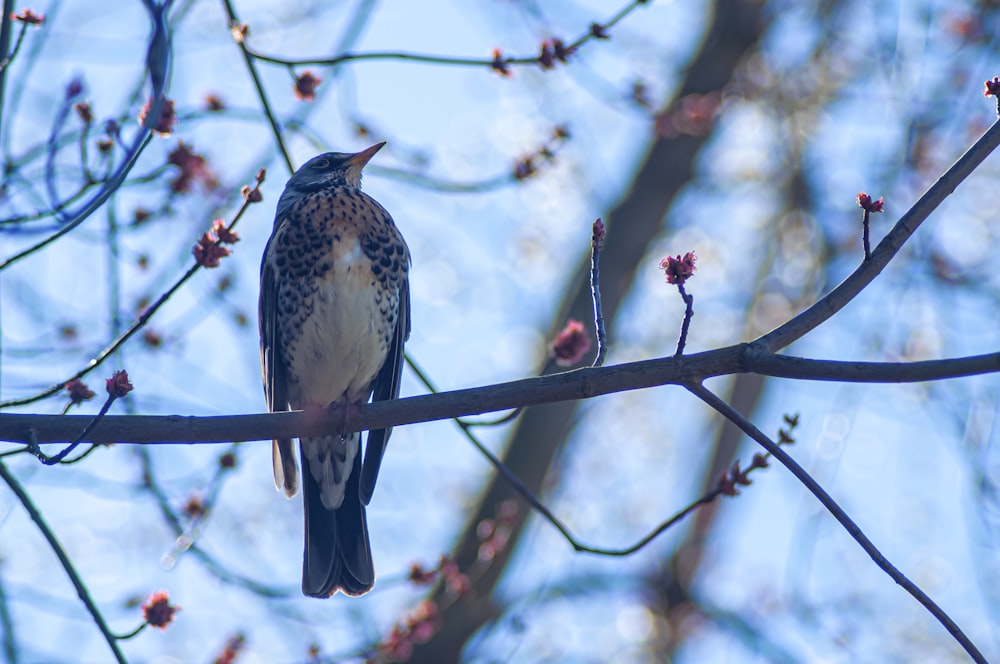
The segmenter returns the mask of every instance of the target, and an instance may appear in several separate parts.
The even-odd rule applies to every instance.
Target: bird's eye
[[[324,170],[330,168],[331,164],[330,160],[326,158],[322,158],[315,161],[313,165],[316,169],[320,170]]]

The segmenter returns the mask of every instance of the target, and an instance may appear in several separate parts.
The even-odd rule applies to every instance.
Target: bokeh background
[[[242,239],[217,269],[199,271],[115,354],[84,379],[99,396],[70,412],[97,413],[111,371],[126,368],[136,389],[112,413],[214,415],[262,412],[256,324],[258,266],[287,169],[226,13],[233,10],[254,53],[294,60],[372,53],[384,56],[292,66],[253,60],[294,166],[325,150],[353,151],[389,140],[366,170],[365,189],[391,211],[413,252],[411,357],[442,391],[536,375],[547,363],[547,344],[571,316],[593,328],[586,270],[594,218],[608,222],[601,278],[610,336],[609,364],[673,354],[684,306],[657,266],[662,255],[697,252],[690,353],[752,339],[802,310],[857,266],[861,258],[859,191],[885,197],[885,214],[873,216],[875,241],[996,117],[994,100],[982,97],[983,80],[997,76],[1000,15],[996,2],[674,0],[630,4],[584,0],[477,2],[174,0],[167,11],[172,61],[165,93],[177,110],[172,134],[151,140],[125,181],[93,215],[59,240],[0,272],[0,398],[7,412],[62,413],[67,393],[22,406],[8,405],[61,382],[82,368],[192,265],[191,247],[216,218],[231,219],[259,168],[267,167],[262,203],[251,206],[236,228]],[[939,624],[879,570],[806,490],[778,465],[758,472],[737,497],[718,499],[627,558],[580,555],[551,527],[531,513],[452,422],[396,428],[368,517],[379,581],[365,598],[318,601],[300,596],[301,505],[273,491],[269,444],[103,446],[76,464],[45,468],[15,444],[0,443],[0,454],[46,518],[115,632],[128,633],[143,620],[137,602],[163,588],[182,609],[164,632],[148,629],[120,646],[131,660],[161,663],[212,661],[240,634],[240,662],[360,661],[377,655],[430,662],[873,662],[960,661],[964,654]],[[776,436],[784,414],[800,414],[790,453],[820,481],[892,561],[948,611],[988,658],[1000,658],[1000,464],[995,427],[1000,383],[992,376],[907,386],[810,383],[741,375],[709,382],[762,429]],[[122,163],[149,93],[150,5],[68,1],[27,4],[46,20],[28,28],[4,75],[0,125],[0,260],[57,233]],[[680,388],[663,387],[529,410],[507,423],[472,429],[586,544],[626,547],[704,493],[736,458],[747,464],[756,448]],[[918,360],[996,351],[998,322],[997,156],[992,158],[945,203],[874,283],[841,313],[788,349],[795,355],[845,360]],[[105,662],[112,657],[49,546],[12,492],[0,488],[0,646],[12,662]],[[544,42],[570,44],[621,11],[621,20],[553,66],[511,63],[508,76],[488,64],[494,56],[536,59]],[[470,584],[461,598],[448,583],[414,584],[410,567],[435,568],[445,555]],[[390,634],[428,599],[438,608],[432,627],[401,643]],[[294,93],[306,71],[320,79],[313,100]],[[406,369],[402,394],[425,394],[427,386]],[[453,57],[439,64],[407,59],[399,53]],[[235,454],[235,468],[219,470],[225,453]]]

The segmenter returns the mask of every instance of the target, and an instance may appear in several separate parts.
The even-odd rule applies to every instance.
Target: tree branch
[[[784,466],[815,496],[871,558],[873,562],[929,611],[937,619],[976,662],[985,664],[987,660],[953,620],[925,593],[889,562],[858,526],[816,480],[776,443],[721,399],[699,383],[690,383],[686,388],[727,419],[735,424],[748,436],[763,447]]]
[[[900,219],[872,253],[870,260],[864,260],[858,268],[834,289],[802,313],[758,339],[768,350],[776,351],[786,347],[836,314],[880,274],[908,239],[927,218],[1000,144],[1000,121],[993,124],[917,201]]]
[[[108,644],[117,662],[125,664],[126,660],[118,646],[116,638],[109,628],[103,616],[91,597],[89,591],[83,582],[65,551],[41,514],[37,509],[28,494],[13,475],[9,471],[4,463],[0,459],[0,477],[14,493],[31,518],[36,524],[60,562],[69,577],[81,600]]]
[[[868,383],[898,383],[930,381],[1000,372],[1000,353],[908,363],[846,362],[781,356],[766,352],[758,344],[741,344],[681,357],[668,357],[603,367],[588,367],[560,373],[480,387],[405,398],[365,405],[356,413],[337,410],[321,413],[300,411],[265,414],[201,417],[181,416],[107,416],[91,430],[86,443],[198,443],[263,440],[281,437],[318,436],[332,431],[349,432],[441,420],[548,403],[577,400],[620,392],[672,384],[679,385],[716,376],[747,373],[795,379]],[[0,414],[0,441],[52,443],[74,440],[94,417],[87,415]]]

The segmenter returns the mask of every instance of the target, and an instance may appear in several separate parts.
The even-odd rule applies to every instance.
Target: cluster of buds
[[[25,25],[39,26],[43,24],[45,20],[45,15],[35,13],[34,10],[26,8],[17,13],[10,13],[10,19],[24,24]]]
[[[261,168],[257,173],[255,186],[251,188],[249,185],[244,185],[241,189],[241,194],[248,203],[256,203],[262,201],[262,194],[260,190],[260,187],[265,180],[266,174],[266,169]]]
[[[91,106],[88,102],[80,102],[74,105],[74,109],[83,123],[88,126],[92,123],[94,118]]]
[[[534,153],[521,158],[515,163],[513,177],[519,181],[524,180],[536,174],[538,170],[538,164],[539,160],[550,162],[554,160],[559,146],[570,138],[569,130],[564,126],[556,126],[543,144]]]
[[[610,37],[607,31],[607,26],[594,22],[589,26],[589,36],[595,39],[602,40],[608,40]]]
[[[674,285],[683,286],[686,281],[691,278],[696,270],[695,264],[697,259],[696,255],[692,252],[688,252],[682,257],[681,255],[673,256],[667,256],[660,261],[659,265],[660,269],[664,270],[667,283]]]
[[[172,621],[174,616],[180,607],[171,605],[167,591],[160,591],[150,595],[142,606],[145,621],[152,627],[163,629]]]
[[[380,654],[385,660],[403,662],[409,660],[412,656],[414,645],[429,641],[438,628],[440,620],[437,605],[428,600],[424,600],[400,622],[395,625],[387,638],[379,647]]]
[[[138,118],[141,125],[165,137],[170,135],[177,120],[174,101],[166,98],[161,98],[161,106],[159,115],[155,122],[147,125],[147,119],[154,105],[154,101],[151,97],[146,103],[141,110]]]
[[[214,659],[214,664],[234,664],[240,652],[242,651],[245,644],[245,634],[238,633],[228,639],[222,653]]]
[[[125,370],[121,370],[114,372],[111,378],[106,379],[106,390],[110,397],[114,399],[122,398],[134,389]]]
[[[470,585],[469,578],[459,570],[457,563],[446,556],[442,556],[439,561],[438,566],[430,569],[426,569],[416,562],[411,567],[407,578],[415,585],[428,585],[432,583],[440,576],[444,579],[447,589],[457,595],[461,595],[469,591]]]
[[[85,401],[93,398],[96,394],[81,380],[77,378],[66,383],[65,387],[67,391],[72,405],[78,405]]]
[[[503,56],[502,51],[498,48],[494,48],[492,54],[492,59],[490,65],[493,70],[505,78],[509,78],[513,75],[510,66],[512,59],[508,57]]]
[[[106,379],[105,387],[109,398],[108,406],[112,400],[123,398],[134,389],[126,370],[114,371],[111,377]],[[66,410],[71,406],[80,404],[84,401],[94,398],[95,394],[86,383],[79,378],[75,378],[64,384],[69,400]]]
[[[748,476],[757,468],[765,468],[769,466],[769,454],[757,453],[753,456],[750,466],[745,469],[740,469],[740,462],[737,460],[730,469],[719,477],[716,487],[719,492],[728,496],[738,496],[738,486],[749,486],[752,482]],[[783,418],[784,426],[778,429],[778,445],[790,445],[796,442],[792,434],[799,423],[799,414],[791,415],[785,414]]]
[[[323,80],[315,75],[309,70],[307,70],[295,78],[294,87],[294,93],[296,98],[303,101],[314,101],[317,87]]]
[[[218,219],[213,222],[213,227],[211,231],[206,231],[192,250],[198,265],[208,268],[218,267],[222,258],[231,254],[230,249],[224,245],[237,243],[240,239],[237,234],[226,226],[223,220]]]
[[[735,462],[728,472],[724,472],[719,478],[717,485],[718,490],[723,494],[729,496],[734,496],[738,495],[738,486],[749,486],[752,482],[749,478],[749,474],[754,470],[758,468],[763,468],[769,465],[767,458],[763,453],[755,453],[751,465],[746,469],[741,471],[739,459]]]
[[[575,52],[575,46],[567,46],[560,38],[553,38],[543,42],[538,60],[540,66],[544,69],[550,69],[554,68],[556,62],[567,63],[568,57]]]
[[[219,185],[207,168],[205,156],[195,153],[185,142],[180,141],[175,149],[170,152],[167,159],[168,164],[175,166],[179,169],[178,175],[170,183],[171,190],[176,193],[182,193],[190,191],[194,182],[201,181],[209,191]]]
[[[879,197],[877,200],[873,200],[869,194],[862,192],[857,195],[857,203],[866,213],[880,213],[884,211],[884,197]]]
[[[1000,97],[1000,77],[995,77],[991,80],[985,81],[984,96],[993,96]]]
[[[518,505],[516,501],[506,500],[499,505],[496,519],[484,519],[477,524],[476,534],[480,541],[478,556],[479,562],[490,562],[502,551],[507,547],[518,511]]]
[[[571,366],[581,361],[591,348],[591,340],[585,329],[584,325],[581,321],[574,319],[569,319],[564,327],[549,345],[549,354],[559,366]]]

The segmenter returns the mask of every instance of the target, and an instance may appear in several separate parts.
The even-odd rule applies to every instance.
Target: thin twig
[[[682,356],[690,328],[690,324],[694,314],[693,309],[693,295],[687,293],[683,283],[676,285],[685,305],[685,312],[674,356],[678,357]]]
[[[209,518],[213,512],[224,483],[223,479],[225,475],[231,475],[232,466],[223,465],[221,461],[216,467],[215,473],[208,483],[208,490],[200,500],[199,510],[193,514],[187,526],[175,539],[175,545],[163,558],[173,564],[183,554],[192,548],[208,524]],[[232,455],[235,464],[235,453],[239,444],[233,442],[228,451],[219,456],[220,461],[226,454]]]
[[[870,233],[870,213],[868,209],[863,209],[863,217],[862,221],[863,225],[863,240],[864,260],[867,261],[871,260]]]
[[[265,115],[270,125],[274,139],[290,175],[294,173],[295,169],[289,152],[285,144],[281,129],[268,98],[254,61],[257,56],[251,53],[246,44],[244,39],[240,38],[236,40],[244,59],[248,71],[250,75]],[[238,33],[242,25],[237,16],[231,0],[223,0],[229,22],[229,26],[234,35]]]
[[[63,461],[68,454],[81,444],[83,440],[104,417],[116,399],[116,395],[110,394],[95,417],[91,420],[76,438],[70,442],[68,446],[55,455],[51,456],[46,455],[36,443],[29,445],[29,451],[33,454],[45,465],[54,465]],[[85,454],[79,458],[84,458]]]
[[[79,597],[105,639],[116,660],[120,664],[126,664],[126,660],[119,648],[115,636],[108,627],[103,616],[92,599],[89,592],[60,543],[32,501],[29,495],[10,472],[4,463],[0,459],[0,477],[8,486],[16,496],[49,544],[70,579]]]
[[[497,68],[498,58],[457,57],[414,53],[401,51],[390,51],[359,53],[343,53],[337,56],[293,59],[264,54],[244,46],[247,56],[260,61],[287,67],[314,65],[334,66],[351,61],[394,59],[429,64]],[[598,39],[606,39],[609,30],[639,7],[648,4],[650,0],[632,0],[605,22],[591,24],[591,28],[564,47],[568,51],[573,51],[590,41]],[[504,57],[499,61],[502,66],[513,65],[539,65],[540,55],[515,57]],[[234,20],[234,13],[230,13],[230,21]],[[224,0],[228,7],[231,0]],[[235,25],[240,26],[238,20]]]
[[[9,597],[2,578],[0,578],[0,633],[2,641],[2,652],[6,661],[15,664],[18,662],[18,655],[19,649],[10,608],[8,601]]]
[[[485,421],[472,421],[459,417],[453,418],[458,425],[462,427],[479,427],[498,426],[513,420],[521,414],[524,408],[516,408],[500,417]],[[431,379],[429,375],[413,358],[411,354],[405,354],[405,360],[407,364],[419,380],[431,394],[437,394],[441,391]],[[541,373],[543,374],[555,364],[550,358]]]
[[[592,226],[591,282],[591,287],[595,324],[598,346],[597,355],[592,366],[599,367],[603,365],[607,354],[607,343],[605,323],[601,301],[599,264],[601,252],[603,250],[606,233],[602,219],[597,219]]]
[[[716,490],[708,493],[661,523],[631,546],[619,548],[608,548],[584,544],[572,533],[567,525],[561,520],[497,457],[471,432],[468,426],[459,422],[459,426],[466,437],[479,452],[489,462],[511,487],[534,510],[553,526],[572,547],[574,551],[609,557],[626,557],[640,550],[700,506],[712,502],[722,491]]]
[[[11,35],[13,28],[14,0],[4,0],[2,17],[0,17],[0,116],[2,116],[7,68],[19,50],[27,28],[27,23],[22,24],[19,36],[13,50],[10,49]]]
[[[986,660],[973,643],[950,617],[921,589],[891,564],[836,501],[785,451],[728,404],[698,382],[692,382],[685,385],[688,390],[726,418],[763,447],[795,476],[821,503],[871,558],[875,564],[916,599],[937,619],[976,662],[985,664]]]
[[[110,196],[116,191],[138,159],[152,137],[152,132],[144,128],[139,133],[135,142],[116,172],[101,188],[95,196],[86,203],[80,211],[76,213],[58,230],[43,240],[19,252],[0,262],[0,271],[4,270],[23,259],[40,251],[76,228],[105,203]]]
[[[119,640],[128,640],[133,638],[138,635],[148,626],[148,622],[142,622],[138,627],[134,629],[129,632],[122,634],[115,635],[115,638]]]
[[[518,494],[565,538],[575,551],[614,557],[624,557],[638,551],[699,506],[715,499],[721,492],[716,490],[704,496],[657,526],[633,545],[622,548],[606,548],[582,544],[563,522],[536,497],[518,477],[509,470],[503,462],[484,446],[482,442],[472,433],[471,428],[479,424],[452,417],[466,437]],[[418,378],[433,394],[439,392],[429,377],[411,358],[407,356],[407,362]],[[505,418],[520,413],[522,409],[518,409]]]
[[[59,206],[60,202],[57,190],[56,181],[55,164],[58,153],[57,140],[69,117],[75,100],[83,94],[83,82],[75,78],[68,86],[61,106],[53,122],[47,145],[44,170],[45,174],[44,181],[49,199],[49,209]],[[66,217],[61,213],[57,213],[60,218]]]

